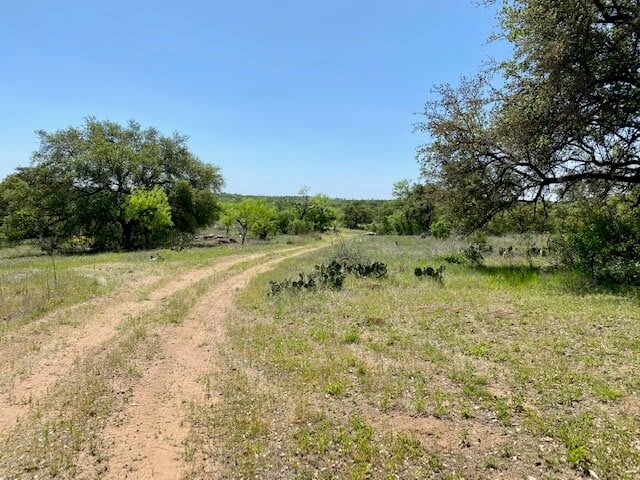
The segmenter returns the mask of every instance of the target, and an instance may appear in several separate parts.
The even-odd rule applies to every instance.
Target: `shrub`
[[[486,244],[488,240],[486,233],[476,230],[478,231],[473,232],[470,237],[471,242],[480,246],[482,246]]]
[[[313,226],[311,222],[305,220],[295,219],[289,223],[288,228],[288,233],[296,235],[307,234],[313,230]]]
[[[374,262],[372,263],[360,263],[352,264],[344,263],[343,266],[346,272],[353,274],[360,277],[367,277],[371,276],[374,277],[379,278],[383,277],[387,275],[387,269],[386,265],[382,262]]]
[[[352,265],[360,263],[370,263],[369,259],[365,253],[362,244],[353,242],[344,242],[340,236],[339,241],[331,249],[327,257],[327,262],[330,263],[334,261],[339,262],[337,263]]]
[[[567,225],[565,233],[556,238],[554,242],[561,261],[565,264],[576,269],[600,284],[615,284],[640,285],[640,209],[619,202],[599,209],[586,209],[573,221]]]
[[[465,257],[463,254],[452,252],[444,254],[441,258],[444,262],[451,264],[460,264],[464,263],[465,259]]]
[[[452,231],[452,227],[450,222],[444,219],[439,219],[432,223],[430,227],[430,231],[432,235],[436,238],[441,239],[445,239],[449,237]]]
[[[482,246],[479,244],[473,243],[463,252],[466,258],[472,265],[477,266],[481,265],[484,259]]]
[[[173,224],[171,218],[171,210],[167,196],[158,186],[150,190],[136,189],[127,199],[124,211],[125,219],[131,229],[131,235],[130,244],[136,248],[152,248],[158,246],[167,241],[169,230]]]
[[[437,269],[429,266],[423,269],[417,266],[414,270],[414,275],[419,278],[427,276],[435,280],[442,285],[444,282],[444,272],[446,268],[444,265],[440,265]]]
[[[293,280],[287,279],[282,282],[269,281],[269,294],[274,295],[286,290],[292,290],[296,291],[305,290],[315,290],[317,287],[336,290],[340,290],[342,287],[347,274],[352,274],[359,277],[364,277],[371,276],[380,278],[387,275],[387,268],[385,264],[381,262],[375,262],[371,264],[353,264],[343,263],[333,260],[327,265],[315,265],[314,270],[311,274],[305,275],[302,271],[299,275],[298,280]]]

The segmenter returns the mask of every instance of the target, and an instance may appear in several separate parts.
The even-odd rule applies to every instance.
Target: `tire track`
[[[62,342],[55,336],[47,340],[50,344],[65,343],[62,347],[49,352],[37,361],[29,375],[14,382],[7,393],[0,397],[0,438],[8,434],[21,418],[29,412],[34,404],[48,392],[72,368],[75,361],[116,334],[118,325],[125,320],[148,312],[160,305],[163,299],[176,292],[186,288],[216,273],[225,271],[238,264],[258,259],[273,254],[273,251],[222,258],[205,267],[200,267],[180,274],[166,284],[150,292],[145,300],[135,299],[143,288],[124,289],[120,293],[105,300],[91,317],[82,327],[71,332]],[[142,287],[148,287],[148,282],[143,282]],[[284,252],[293,250],[288,248]]]
[[[103,437],[108,449],[106,479],[134,478],[139,479],[181,479],[187,468],[184,457],[184,442],[190,429],[187,419],[189,406],[194,402],[203,402],[206,397],[206,388],[198,381],[214,368],[219,367],[216,360],[217,348],[223,338],[221,322],[233,306],[235,293],[246,286],[255,275],[269,270],[276,264],[293,257],[316,250],[323,247],[311,247],[264,263],[229,277],[208,291],[179,326],[165,327],[165,333],[160,336],[165,339],[159,359],[148,367],[133,393],[133,398],[117,420],[105,429]]]

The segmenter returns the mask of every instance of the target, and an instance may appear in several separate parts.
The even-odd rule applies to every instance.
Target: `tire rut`
[[[207,388],[198,381],[220,365],[216,360],[217,347],[223,339],[221,322],[233,306],[235,293],[246,286],[255,275],[267,271],[282,261],[322,247],[313,247],[274,259],[231,276],[209,290],[179,326],[166,327],[160,357],[147,368],[138,384],[134,388],[132,400],[119,415],[117,423],[113,421],[105,430],[103,436],[107,449],[107,460],[106,479],[134,478],[139,479],[181,479],[187,468],[184,456],[184,443],[190,429],[187,419],[189,405],[195,402],[204,402]]]
[[[33,404],[47,393],[73,366],[75,362],[90,351],[116,334],[118,325],[123,321],[150,311],[161,303],[163,299],[176,292],[186,288],[218,272],[222,272],[240,263],[258,259],[272,253],[268,252],[222,258],[206,266],[184,272],[164,285],[150,292],[145,300],[137,300],[136,296],[141,292],[142,288],[125,289],[117,295],[99,302],[100,307],[82,327],[66,334],[72,333],[62,341],[54,336],[47,341],[58,346],[36,361],[29,375],[15,381],[7,393],[0,396],[0,438],[9,433],[19,420],[31,410]],[[149,285],[143,282],[143,288]]]

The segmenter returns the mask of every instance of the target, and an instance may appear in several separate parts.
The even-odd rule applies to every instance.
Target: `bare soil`
[[[240,263],[257,259],[267,254],[260,253],[223,258],[207,266],[181,272],[167,282],[154,275],[123,286],[111,295],[90,300],[74,307],[45,316],[21,334],[14,335],[0,347],[0,356],[4,359],[0,376],[0,437],[9,432],[21,417],[28,413],[32,405],[54,387],[57,381],[65,376],[76,362],[92,349],[111,338],[117,331],[118,324],[127,319],[155,309],[169,295],[186,288],[215,273],[220,272]],[[59,324],[52,330],[48,327],[42,335],[37,334],[38,326],[54,322],[60,323],[60,316],[87,315],[78,322],[79,326]],[[143,299],[139,299],[140,294],[155,284],[160,284]]]
[[[29,417],[75,366],[117,335],[121,324],[129,319],[162,308],[164,299],[218,273],[226,272],[221,281],[203,295],[180,324],[158,325],[156,334],[161,340],[156,354],[139,364],[140,374],[129,400],[109,418],[101,437],[105,452],[104,478],[142,478],[165,479],[181,478],[186,472],[187,466],[184,443],[191,427],[187,420],[190,406],[204,402],[215,388],[203,381],[204,376],[222,364],[218,359],[218,348],[224,336],[220,322],[233,306],[235,293],[246,285],[253,276],[268,270],[275,264],[289,257],[308,252],[319,247],[295,247],[273,252],[238,255],[219,259],[209,265],[175,273],[170,271],[146,276],[132,275],[113,293],[53,312],[9,333],[0,344],[0,431],[0,441],[8,437],[21,420]],[[256,266],[233,270],[234,266],[264,258],[263,262]]]
[[[224,339],[221,322],[233,307],[235,293],[246,285],[253,276],[269,270],[273,265],[287,258],[310,251],[306,249],[275,259],[233,275],[210,289],[179,326],[167,326],[158,360],[148,365],[134,391],[132,399],[105,430],[104,437],[108,446],[107,458],[106,479],[134,478],[139,479],[181,479],[186,472],[184,444],[190,429],[187,419],[191,405],[202,403],[212,394],[216,387],[202,383],[203,376],[222,365],[217,359],[219,345]]]

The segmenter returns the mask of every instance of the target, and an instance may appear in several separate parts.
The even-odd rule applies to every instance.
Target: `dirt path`
[[[12,429],[20,418],[29,411],[33,403],[46,394],[72,367],[75,361],[91,350],[115,335],[119,324],[126,319],[149,312],[160,304],[164,298],[218,272],[222,272],[238,264],[267,256],[269,252],[221,258],[209,265],[180,273],[177,277],[148,294],[147,299],[138,300],[139,293],[149,286],[149,282],[134,286],[130,289],[120,289],[118,293],[96,302],[86,302],[95,308],[91,318],[84,322],[82,327],[77,329],[63,328],[50,338],[43,348],[44,354],[37,358],[28,375],[14,380],[7,393],[0,396],[0,439]]]
[[[118,418],[104,431],[104,439],[108,447],[106,479],[134,478],[139,479],[181,479],[187,468],[184,458],[184,443],[190,428],[186,419],[189,406],[194,402],[204,402],[208,387],[200,382],[206,373],[215,370],[217,346],[222,340],[221,322],[232,307],[235,293],[246,286],[252,277],[266,271],[285,259],[319,248],[315,247],[288,254],[243,271],[228,278],[208,291],[179,326],[168,327],[160,358],[147,369],[134,391],[132,400]]]

